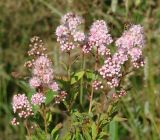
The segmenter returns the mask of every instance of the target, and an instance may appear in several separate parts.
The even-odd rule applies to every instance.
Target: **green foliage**
[[[49,90],[46,94],[46,98],[45,103],[47,106],[50,102],[51,104],[51,100],[52,102],[54,98],[57,94],[58,93],[51,91],[53,90]]]
[[[20,140],[29,139],[29,137],[25,137],[26,133],[23,126],[15,127],[11,126],[9,123],[12,117],[11,108],[11,99],[14,94],[20,92],[27,93],[29,98],[30,98],[34,91],[30,89],[27,83],[28,79],[28,75],[23,65],[28,58],[26,56],[26,50],[28,50],[28,46],[29,38],[34,35],[42,36],[48,45],[50,58],[54,60],[55,73],[65,78],[66,80],[66,75],[67,65],[61,63],[65,62],[67,57],[65,55],[61,59],[58,49],[55,37],[53,34],[58,23],[61,15],[71,10],[84,16],[86,20],[85,30],[87,30],[92,21],[96,19],[103,19],[109,23],[111,34],[119,36],[125,27],[122,25],[126,24],[139,23],[144,26],[146,35],[146,48],[145,52],[146,56],[146,64],[144,68],[144,72],[141,70],[134,74],[137,76],[126,79],[127,83],[131,85],[131,89],[126,97],[120,101],[117,108],[121,110],[117,115],[117,110],[112,108],[109,104],[110,100],[104,98],[104,95],[98,93],[95,95],[94,114],[90,115],[81,113],[75,111],[77,106],[81,106],[80,111],[85,112],[87,109],[88,103],[87,101],[89,93],[84,90],[89,88],[87,84],[81,85],[83,88],[83,99],[81,105],[77,99],[79,92],[76,88],[79,86],[82,79],[90,82],[96,79],[96,74],[90,70],[82,71],[76,67],[72,70],[75,72],[72,76],[71,81],[73,91],[66,101],[66,105],[61,104],[55,109],[52,102],[56,94],[50,91],[47,92],[47,96],[46,105],[48,105],[47,109],[52,111],[52,113],[46,115],[48,126],[48,135],[45,134],[43,126],[43,118],[35,118],[39,124],[33,131],[34,135],[30,136],[32,140],[41,140],[52,139],[57,140],[61,139],[68,140],[93,140],[91,139],[104,140],[110,139],[117,140],[160,140],[160,133],[159,110],[160,102],[160,80],[159,76],[160,60],[159,54],[160,50],[160,36],[159,32],[160,28],[160,4],[158,0],[127,0],[123,1],[115,0],[90,0],[86,1],[82,0],[25,0],[1,0],[0,3],[0,119],[0,139],[7,140]],[[65,109],[70,107],[69,99],[73,98],[75,100],[73,104],[74,110],[73,112],[68,112]],[[68,89],[69,81],[61,79],[58,79],[60,85]],[[90,59],[86,61],[86,69],[89,69],[94,62]],[[39,107],[34,106],[33,111],[39,115]],[[104,107],[95,103],[98,100],[104,103]],[[16,78],[12,77],[12,72],[16,72]],[[64,123],[67,119],[71,119],[67,125]],[[103,114],[94,118],[102,110]],[[97,131],[98,123],[101,130]],[[68,118],[70,113],[72,113],[72,118]],[[86,121],[87,118],[89,122],[84,124],[84,120]],[[79,61],[74,62],[78,65]]]
[[[75,84],[77,82],[84,76],[85,72],[86,71],[81,71],[76,73],[72,76],[71,80],[71,84]]]

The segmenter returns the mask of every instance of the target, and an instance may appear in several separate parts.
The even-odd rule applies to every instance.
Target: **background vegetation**
[[[26,53],[28,49],[29,39],[34,35],[40,36],[45,42],[50,50],[50,55],[53,59],[55,68],[57,74],[61,74],[64,72],[59,69],[59,63],[63,58],[59,57],[58,45],[56,42],[55,34],[55,29],[59,22],[61,15],[71,11],[83,16],[86,20],[85,24],[87,30],[91,23],[96,19],[104,19],[109,24],[110,30],[113,36],[120,36],[121,32],[130,24],[141,24],[144,26],[146,35],[146,43],[145,56],[146,64],[143,70],[139,70],[136,74],[136,77],[132,77],[129,81],[135,88],[130,90],[127,96],[123,98],[120,108],[120,114],[128,120],[120,122],[112,122],[110,129],[110,140],[160,140],[160,62],[160,0],[82,0],[0,0],[0,140],[23,140],[25,136],[25,131],[23,127],[14,127],[9,124],[12,117],[11,101],[13,94],[21,91],[25,92],[27,90],[21,80],[27,79],[27,72],[23,65],[27,58]]]

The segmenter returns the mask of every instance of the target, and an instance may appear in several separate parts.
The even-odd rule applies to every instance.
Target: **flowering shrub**
[[[14,125],[19,125],[20,122],[24,124],[28,133],[28,139],[38,140],[41,139],[52,139],[56,140],[59,139],[68,140],[72,139],[101,140],[105,139],[109,136],[107,132],[109,123],[117,116],[117,104],[121,99],[121,97],[127,95],[128,88],[125,83],[129,73],[139,68],[144,66],[142,51],[145,43],[143,27],[140,25],[131,25],[131,27],[124,31],[121,37],[115,40],[111,36],[109,29],[105,21],[101,20],[95,21],[91,26],[88,33],[83,32],[82,27],[84,20],[80,17],[72,13],[68,13],[61,18],[61,25],[58,26],[56,30],[57,41],[60,45],[60,49],[62,53],[68,55],[68,64],[66,64],[67,78],[57,78],[54,72],[52,61],[47,54],[47,50],[42,40],[38,37],[34,37],[31,39],[30,50],[28,51],[28,55],[33,58],[25,63],[25,66],[31,70],[31,76],[28,82],[32,92],[27,94],[20,94],[14,95],[12,104],[13,108],[13,111],[17,116],[10,122]],[[72,61],[77,62],[77,57],[71,55],[74,49],[79,51],[79,59],[82,63],[79,71],[74,71],[72,68],[74,64]],[[86,69],[84,65],[87,58],[94,59],[95,64]],[[113,45],[115,45],[114,50]]]

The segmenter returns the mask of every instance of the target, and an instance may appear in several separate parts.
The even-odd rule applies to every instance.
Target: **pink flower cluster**
[[[80,17],[72,13],[67,13],[69,14],[64,15],[61,20],[62,25],[58,26],[56,30],[57,41],[59,42],[61,46],[61,50],[64,51],[68,52],[69,51],[80,45],[85,39],[85,34],[79,30],[78,31],[78,26],[82,24],[83,23],[83,19]]]
[[[144,65],[144,62],[142,56],[142,49],[144,46],[145,41],[144,36],[144,30],[142,26],[138,25],[133,25],[128,29],[130,30],[125,31],[121,37],[116,40],[116,43],[115,41],[117,48],[118,46],[118,51],[122,52],[129,57],[130,55],[131,61],[134,67],[139,68],[139,67]]]
[[[31,87],[36,88],[40,87],[41,86],[45,87],[47,86],[53,90],[53,91],[57,91],[58,89],[58,84],[52,79],[54,78],[53,75],[52,63],[51,62],[48,58],[49,57],[44,56],[40,56],[34,61],[32,71],[33,76],[29,81]]]
[[[15,126],[20,124],[19,123],[19,121],[18,123],[17,118],[14,117],[11,121],[11,124]]]
[[[119,84],[120,78],[122,75],[122,69],[121,69],[123,64],[130,59],[134,67],[139,68],[139,67],[144,65],[144,62],[142,56],[142,49],[144,45],[144,33],[143,28],[139,25],[132,25],[130,29],[129,30],[124,32],[122,36],[115,41],[116,45],[118,48],[116,52],[112,55],[108,53],[110,51],[108,51],[105,53],[106,59],[103,66],[99,69],[99,72],[102,77],[107,80],[107,84],[112,88],[113,87],[117,87]]]
[[[35,58],[31,61],[28,61],[27,66],[31,66],[29,67],[32,68],[32,77],[29,81],[30,86],[37,89],[41,87],[48,87],[54,91],[57,91],[58,89],[58,84],[54,81],[52,63],[49,59],[46,53],[45,54],[46,49],[44,45],[42,40],[38,37],[36,36],[31,39],[31,45],[30,43],[31,50],[29,51],[28,52],[29,55],[34,57]]]
[[[33,70],[32,68],[33,73],[33,77],[30,81],[31,86],[35,87],[39,87],[37,86],[48,84],[52,82],[53,78],[53,73],[52,64],[49,59],[45,56],[41,56],[37,58],[33,64]]]
[[[107,84],[112,88],[113,87],[117,87],[119,84],[120,78],[122,75],[122,69],[123,65],[126,61],[131,60],[133,67],[138,68],[144,65],[144,62],[142,56],[142,50],[145,42],[144,35],[144,31],[142,26],[138,25],[133,25],[127,30],[122,34],[122,36],[115,41],[115,45],[117,46],[117,51],[113,54],[110,53],[110,49],[106,47],[113,42],[113,40],[110,34],[106,23],[102,20],[98,20],[93,23],[89,31],[88,35],[86,35],[78,30],[77,31],[77,27],[81,24],[82,24],[82,18],[72,13],[68,13],[62,17],[62,25],[58,26],[56,32],[58,42],[60,42],[62,51],[69,51],[74,48],[75,48],[76,40],[80,42],[79,46],[81,47],[84,53],[88,53],[93,49],[91,48],[96,48],[99,55],[100,55],[104,56],[105,60],[104,64],[99,70],[100,76],[101,74],[103,78],[107,80]]]
[[[60,26],[57,27],[56,32],[57,40],[60,44],[61,46],[61,50],[67,52],[73,49],[78,46],[80,46],[82,49],[84,53],[89,53],[92,49],[94,47],[98,48],[100,54],[104,55],[106,51],[106,45],[108,45],[113,42],[111,35],[110,35],[106,24],[105,21],[101,20],[98,20],[93,23],[91,27],[88,35],[85,35],[84,32],[81,31],[77,28],[83,23],[83,19],[80,17],[72,13],[67,13],[69,14],[64,15],[61,20],[62,21]]]
[[[18,95],[14,95],[12,104],[13,110],[14,113],[18,113],[18,116],[21,118],[26,118],[32,115],[33,115],[32,110],[32,108],[28,100],[28,99],[25,94],[16,94]]]
[[[32,94],[31,103],[34,105],[41,105],[42,103],[46,103],[45,102],[46,97],[41,93],[37,93],[33,95]]]
[[[103,87],[102,82],[97,80],[95,80],[94,82],[93,80],[92,87],[96,90],[104,88]]]
[[[88,45],[86,45],[83,47],[83,51],[86,53],[88,53],[93,47],[97,47],[99,50],[98,52],[103,55],[105,54],[106,45],[108,45],[113,42],[111,35],[110,35],[106,24],[105,21],[101,20],[98,20],[94,22],[91,27],[89,32],[88,41]]]
[[[106,58],[106,59],[103,66],[99,69],[99,72],[102,77],[107,80],[107,84],[112,88],[113,87],[117,87],[119,83],[119,76],[120,78],[122,74],[121,73],[121,67],[119,63],[117,63],[117,61],[111,57],[110,57]]]
[[[123,89],[121,90],[120,90],[118,94],[112,94],[112,98],[116,99],[119,98],[120,98],[126,95],[127,94],[125,90]]]
[[[65,91],[61,91],[62,92],[58,93],[60,94],[55,97],[55,103],[58,104],[66,99],[67,93]]]

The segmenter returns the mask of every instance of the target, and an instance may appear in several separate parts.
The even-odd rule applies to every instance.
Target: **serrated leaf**
[[[71,84],[73,84],[80,80],[84,75],[85,73],[85,71],[81,71],[76,73],[71,77]]]

